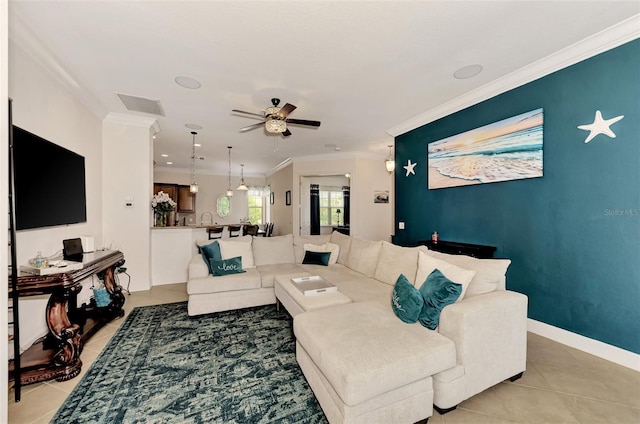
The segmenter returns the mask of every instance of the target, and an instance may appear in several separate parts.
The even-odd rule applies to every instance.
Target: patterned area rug
[[[186,302],[135,308],[55,415],[52,423],[328,423],[295,359],[295,344],[291,329],[291,318],[283,311],[277,312],[274,305],[213,314],[192,318],[187,317]]]

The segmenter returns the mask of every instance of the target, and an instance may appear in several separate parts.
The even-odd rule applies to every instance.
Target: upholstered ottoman
[[[336,305],[350,303],[351,299],[347,296],[339,291],[322,293],[317,295],[306,296],[299,290],[294,285],[290,279],[300,277],[308,277],[312,275],[307,272],[298,272],[293,274],[276,275],[275,279],[274,290],[276,298],[276,302],[278,309],[280,304],[283,304],[291,316],[294,317],[301,313],[324,308]]]
[[[297,361],[330,423],[412,423],[427,419],[432,415],[433,403],[432,375],[455,366],[456,356],[454,343],[436,332],[427,329],[418,324],[406,324],[399,320],[389,308],[379,304],[363,302],[334,306],[297,315],[294,319],[294,332],[297,339],[296,346]]]

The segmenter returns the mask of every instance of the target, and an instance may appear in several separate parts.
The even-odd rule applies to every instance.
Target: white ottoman
[[[379,304],[352,303],[344,305],[330,307],[297,315],[294,319],[294,332],[297,340],[296,349],[297,360],[304,374],[330,423],[412,423],[427,419],[432,415],[433,401],[432,375],[455,366],[456,356],[454,343],[436,332],[427,329],[418,324],[405,324],[396,317],[389,306],[388,311]]]
[[[293,318],[303,312],[325,308],[330,306],[351,303],[351,299],[347,296],[339,291],[322,293],[317,295],[305,296],[300,290],[296,288],[291,280],[292,278],[310,276],[312,275],[306,272],[302,273],[299,272],[294,274],[277,275],[275,279],[274,289],[277,307],[281,302]]]

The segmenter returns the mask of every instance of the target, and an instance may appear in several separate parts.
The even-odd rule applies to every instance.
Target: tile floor
[[[485,424],[525,423],[540,424],[572,423],[635,424],[640,423],[640,373],[601,359],[534,334],[529,333],[527,370],[522,378],[514,383],[506,382],[497,385],[461,403],[456,410],[442,416],[435,412],[429,420],[429,424]],[[9,424],[48,423],[61,404],[124,320],[116,320],[99,331],[85,347],[82,356],[84,373],[72,380],[60,383],[53,381],[23,387],[22,400],[16,404],[13,400],[13,390],[9,394]],[[187,300],[185,284],[157,286],[148,291],[134,293],[126,298],[125,310],[128,314],[134,307]]]

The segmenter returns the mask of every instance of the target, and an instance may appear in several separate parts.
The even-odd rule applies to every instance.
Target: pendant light
[[[395,162],[392,153],[392,149],[393,145],[388,145],[389,149],[389,154],[387,158],[384,162],[386,171],[390,174],[395,170]]]
[[[195,180],[195,163],[196,159],[195,150],[195,137],[197,134],[197,132],[193,131],[191,133],[193,136],[192,146],[191,167],[191,177],[190,192],[193,193],[197,193],[198,191],[198,185],[196,181]]]
[[[226,196],[228,197],[232,197],[233,195],[233,191],[231,188],[231,152],[232,146],[228,146],[228,188],[226,192]]]
[[[238,186],[236,190],[241,191],[248,191],[248,188],[244,181],[244,177],[243,170],[244,164],[241,164],[241,182],[239,186]]]

